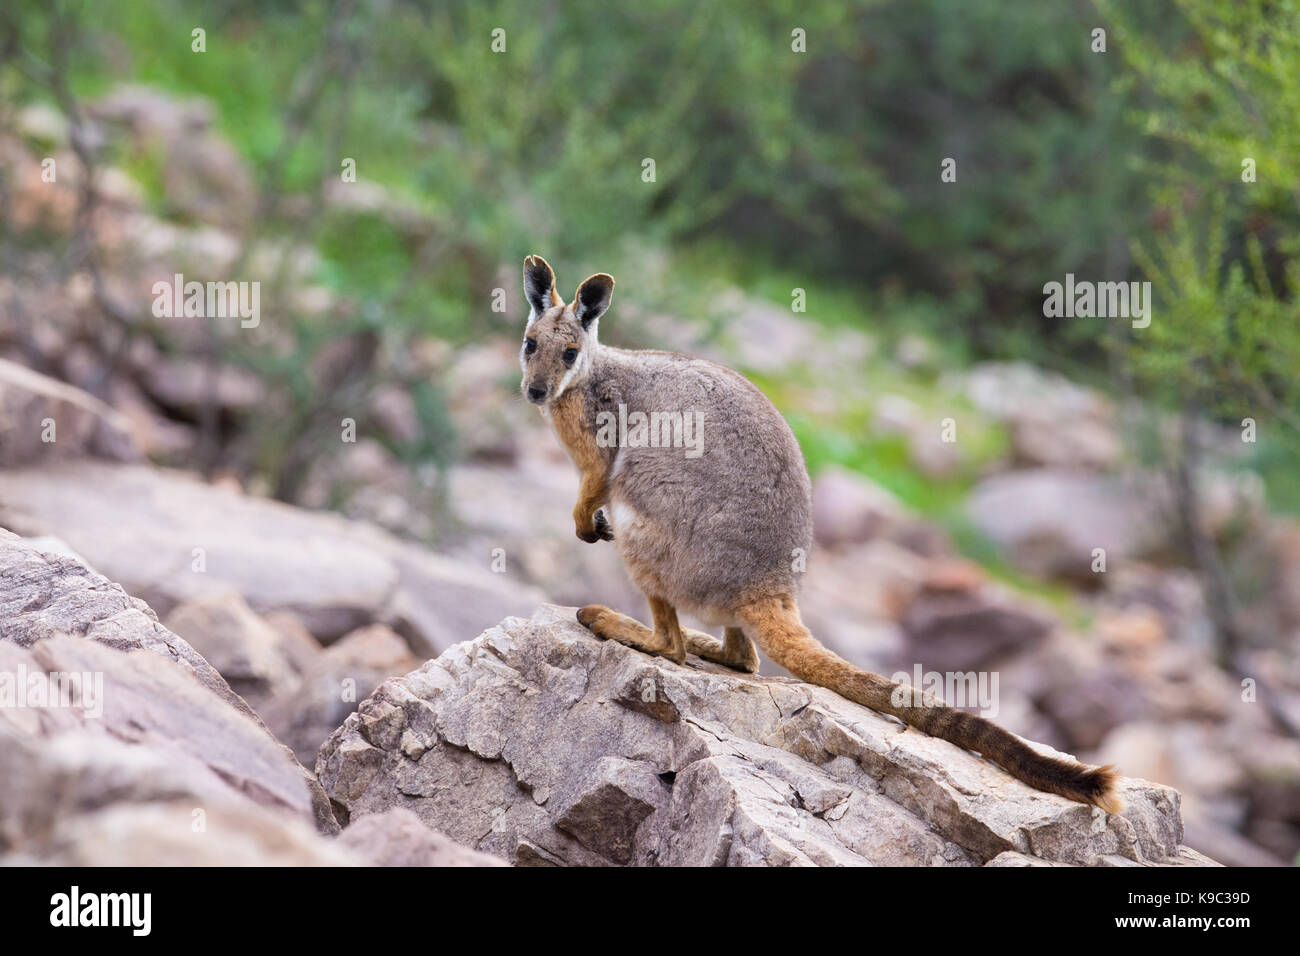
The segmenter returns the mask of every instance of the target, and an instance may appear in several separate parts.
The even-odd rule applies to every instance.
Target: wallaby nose
[[[535,403],[540,403],[545,397],[548,390],[544,387],[528,386],[527,393],[529,400]]]

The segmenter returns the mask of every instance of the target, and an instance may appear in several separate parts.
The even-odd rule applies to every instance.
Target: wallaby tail
[[[802,680],[820,685],[869,708],[898,717],[909,725],[985,756],[1028,785],[1119,814],[1124,803],[1115,792],[1117,773],[1112,766],[1095,767],[1039,754],[1018,737],[983,718],[952,707],[937,698],[857,668],[820,644],[802,623],[794,600],[787,596],[762,599],[739,610],[745,631],[772,660]]]

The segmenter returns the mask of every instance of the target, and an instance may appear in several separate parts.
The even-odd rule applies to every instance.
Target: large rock
[[[1198,859],[1183,848],[1178,792],[1131,778],[1120,783],[1128,808],[1118,816],[1031,789],[980,757],[844,700],[828,690],[784,679],[745,676],[692,658],[682,667],[594,637],[574,621],[574,609],[543,605],[529,621],[512,617],[405,676],[385,682],[326,742],[317,761],[318,775],[342,819],[404,807],[460,843],[522,865],[808,865],[812,864],[981,865],[1010,852],[1034,862],[1107,865],[1183,864]]]
[[[297,687],[299,671],[309,664],[301,644],[282,633],[256,614],[238,594],[233,591],[206,595],[176,607],[164,620],[167,628],[185,639],[214,666],[231,687],[261,715],[266,700]]]
[[[103,402],[84,391],[7,360],[0,359],[0,467],[10,468],[35,462],[47,463],[53,459],[90,454],[122,460],[141,457],[129,421]]]
[[[818,475],[813,488],[813,517],[815,540],[820,545],[832,548],[865,542],[880,535],[900,522],[903,516],[903,507],[894,495],[863,477],[843,468],[831,466]]]
[[[176,856],[153,856],[131,849],[135,836],[153,834],[150,846],[186,847],[206,838],[211,860],[222,855],[212,845],[229,837],[245,848],[264,839],[292,850],[276,860],[300,862],[331,855],[314,831],[337,832],[337,824],[319,784],[268,731],[214,669],[183,640],[165,629],[146,605],[68,555],[41,549],[0,529],[0,697],[7,705],[0,707],[0,851],[51,863],[184,862]],[[48,674],[88,675],[83,692],[74,698],[51,700],[32,689],[48,688]]]
[[[222,413],[230,415],[243,415],[264,407],[266,399],[264,384],[255,374],[233,365],[217,365],[209,372],[204,361],[198,358],[157,355],[140,370],[141,383],[145,391],[157,405],[188,417],[198,417],[207,405]]]
[[[183,640],[162,627],[149,607],[87,568],[66,546],[52,540],[26,541],[0,529],[0,865],[121,866],[492,865],[500,862],[459,846],[402,811],[359,818],[343,839],[330,839],[340,828],[318,783],[267,730],[210,665]],[[380,644],[366,660],[387,654],[391,667],[415,664],[399,638],[389,632],[358,636],[349,653],[365,657],[357,645]],[[75,676],[80,689],[63,693]]]
[[[946,672],[965,671],[985,667],[1004,657],[1031,649],[1043,641],[1052,630],[1053,622],[1049,617],[985,593],[984,589],[965,590],[940,590],[925,587],[909,604],[900,622],[907,637],[910,654],[927,668]]]
[[[965,378],[966,397],[982,412],[1008,425],[1014,463],[1025,466],[1099,470],[1109,469],[1120,461],[1122,447],[1116,426],[1114,405],[1100,393],[1076,384],[1059,375],[1022,362],[986,362],[975,365]]]
[[[1108,563],[1145,552],[1160,536],[1150,486],[1086,472],[1043,468],[1003,473],[986,478],[971,492],[967,511],[976,528],[1001,547],[1015,564],[1039,576],[1060,576],[1096,585],[1103,579],[1092,571],[1095,549],[1104,549]]]
[[[353,822],[340,836],[339,843],[361,856],[371,865],[411,867],[416,866],[505,866],[499,858],[467,849],[440,833],[425,826],[416,815],[402,808],[393,808],[382,813],[367,815]]]
[[[320,746],[333,730],[385,679],[407,673],[421,663],[410,651],[405,641],[385,625],[375,624],[349,634],[326,649],[311,662],[293,686],[275,695],[258,711],[279,740],[289,745],[304,765],[313,766]]]
[[[0,524],[26,535],[53,535],[65,541],[90,564],[165,615],[181,603],[234,590],[257,612],[293,611],[317,638],[327,642],[373,622],[391,623],[421,656],[432,656],[464,634],[537,604],[539,593],[488,571],[488,555],[479,569],[458,564],[365,524],[330,514],[306,511],[204,483],[185,473],[140,466],[77,461],[44,468],[0,473]]]
[[[1169,482],[1157,472],[1134,470],[1107,476],[1077,469],[1037,468],[995,474],[982,480],[971,493],[966,509],[976,528],[1000,546],[1015,564],[1039,576],[1059,576],[1090,587],[1100,587],[1105,577],[1092,571],[1095,549],[1105,549],[1108,569],[1135,557],[1164,558],[1164,563],[1175,564],[1184,548],[1177,501]],[[1263,491],[1257,476],[1230,473],[1207,466],[1198,474],[1200,523],[1205,533],[1217,538],[1261,527]]]

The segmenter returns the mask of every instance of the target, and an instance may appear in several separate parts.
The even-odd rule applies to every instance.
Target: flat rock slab
[[[77,461],[47,467],[0,472],[0,525],[26,536],[51,535],[64,541],[98,571],[120,584],[164,616],[184,602],[233,589],[257,612],[288,611],[295,613],[315,636],[327,642],[371,622],[389,623],[406,638],[416,653],[427,657],[512,613],[520,613],[538,604],[540,594],[485,569],[468,568],[365,524],[326,513],[307,511],[201,482],[186,473],[147,466]]]
[[[1119,816],[1032,789],[971,752],[920,733],[818,687],[786,679],[747,676],[692,658],[683,667],[595,637],[575,622],[575,609],[544,605],[529,619],[509,618],[403,677],[387,681],[324,743],[317,761],[318,774],[340,820],[400,807],[461,844],[520,865],[1027,865],[1182,865],[1206,861],[1183,848],[1179,793],[1168,787],[1129,778],[1120,782],[1127,809]]]

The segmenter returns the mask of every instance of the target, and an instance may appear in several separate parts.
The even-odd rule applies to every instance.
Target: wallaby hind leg
[[[576,619],[600,638],[611,639],[645,652],[664,656],[678,663],[684,663],[686,653],[683,636],[673,606],[651,597],[650,604],[655,626],[654,630],[627,616],[600,605],[589,605],[579,610]]]
[[[686,651],[702,658],[739,670],[750,673],[756,673],[759,668],[759,659],[755,645],[743,632],[740,628],[727,627],[724,640],[694,629],[684,629]]]

